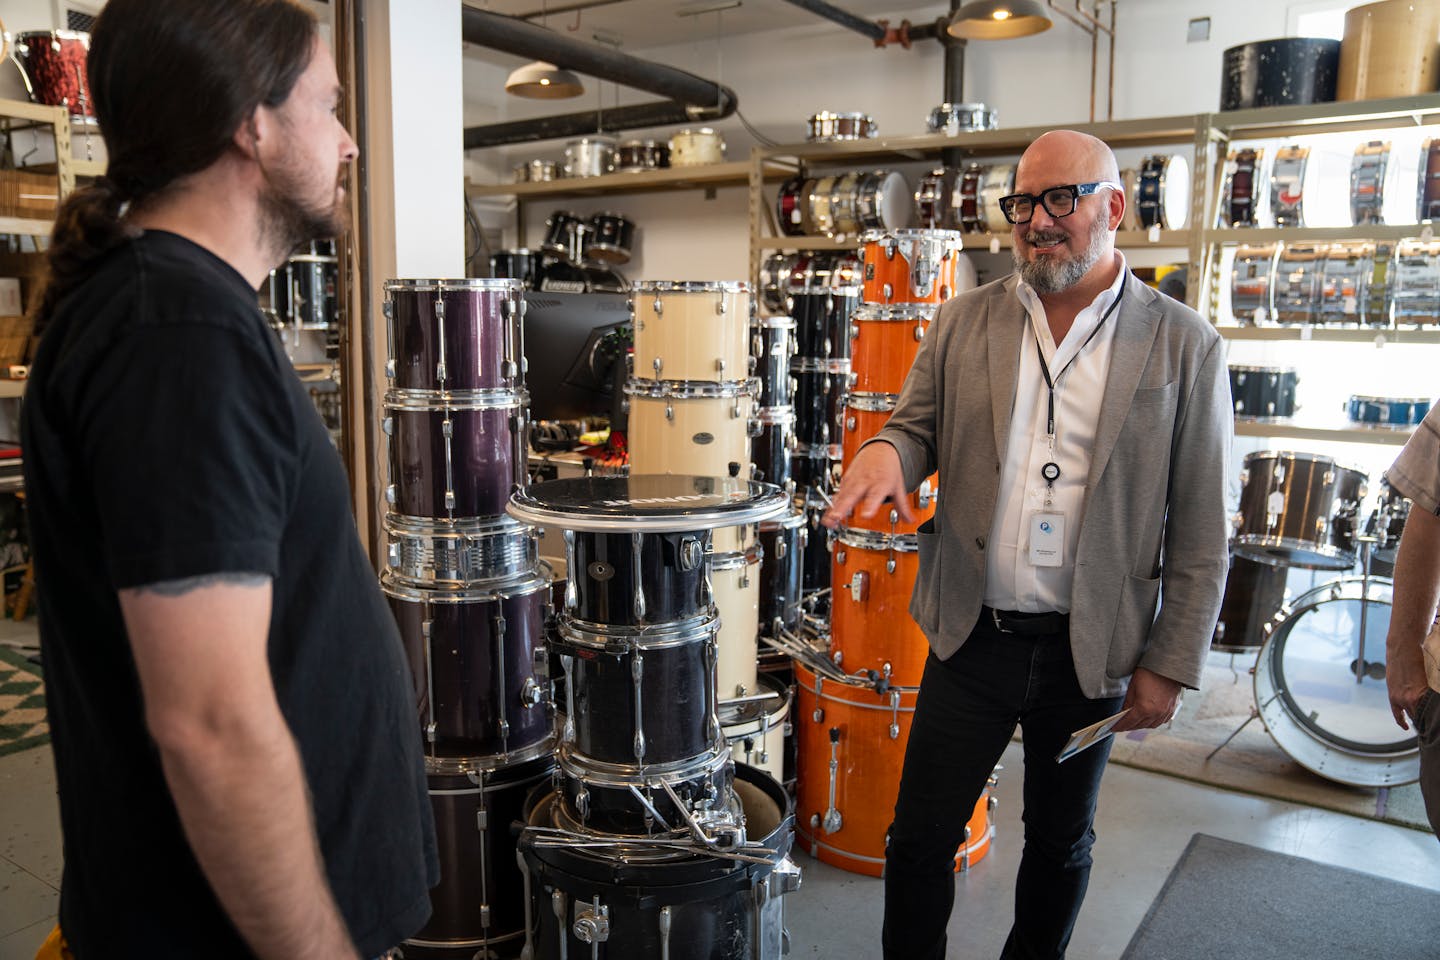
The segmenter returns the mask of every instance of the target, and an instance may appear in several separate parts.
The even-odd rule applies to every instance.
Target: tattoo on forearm
[[[135,588],[137,593],[152,593],[157,595],[171,597],[184,595],[201,588],[217,585],[230,585],[251,588],[258,588],[268,585],[272,579],[269,575],[251,572],[223,572],[154,583]]]

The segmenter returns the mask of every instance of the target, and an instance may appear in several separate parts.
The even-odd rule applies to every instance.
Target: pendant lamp
[[[972,0],[963,4],[947,26],[947,33],[957,38],[980,40],[1006,39],[1032,35],[1045,31],[1053,25],[1044,3],[1039,0]]]
[[[562,99],[580,96],[585,90],[578,76],[572,72],[543,61],[533,61],[514,70],[509,76],[505,85],[506,92],[518,96],[536,99]]]

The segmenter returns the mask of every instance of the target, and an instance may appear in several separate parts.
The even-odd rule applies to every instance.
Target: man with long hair
[[[95,26],[88,65],[93,101],[110,156],[106,177],[68,198],[57,219],[22,430],[43,648],[64,838],[59,925],[76,957],[376,957],[418,929],[430,913],[428,890],[439,873],[410,680],[395,627],[355,531],[343,468],[315,411],[257,307],[254,289],[298,242],[344,229],[344,175],[358,150],[336,115],[340,92],[334,64],[309,11],[288,0],[110,0]]]

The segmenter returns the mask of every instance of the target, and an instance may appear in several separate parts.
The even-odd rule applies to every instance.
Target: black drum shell
[[[1221,111],[1271,106],[1333,102],[1336,97],[1341,41],[1315,38],[1282,38],[1242,44],[1225,50],[1222,69]]]
[[[634,246],[636,229],[634,222],[620,215],[611,213],[598,213],[591,216],[584,244],[584,254],[586,258],[614,263],[627,263],[631,258]]]
[[[1263,644],[1265,638],[1264,627],[1284,603],[1289,568],[1262,563],[1240,556],[1232,556],[1220,612],[1211,648],[1223,652],[1256,652]]]
[[[808,533],[808,540],[802,563],[802,592],[807,595],[818,591],[831,589],[832,567],[831,547],[828,531],[820,522],[825,508],[811,505],[806,508],[806,525]]]
[[[790,361],[794,351],[793,328],[768,324],[751,326],[752,354],[755,359],[755,375],[760,379],[760,393],[755,406],[762,407],[784,407],[792,403],[793,391]]]
[[[760,629],[763,636],[774,636],[778,627],[793,634],[799,631],[802,619],[801,599],[805,556],[809,538],[809,529],[802,516],[802,523],[787,526],[771,521],[760,524],[759,538],[762,549],[760,596]]]
[[[1245,367],[1232,366],[1228,369],[1236,420],[1249,420],[1293,417],[1296,409],[1295,395],[1298,378],[1294,369]]]
[[[478,785],[467,775],[428,775],[441,871],[440,881],[430,892],[432,916],[405,946],[406,957],[474,956],[476,941],[489,940],[491,948],[523,939],[525,914],[524,885],[515,854],[518,840],[514,824],[523,820],[527,798],[537,786],[548,783],[555,759],[549,756],[483,773]],[[483,924],[482,904],[488,906],[489,927]],[[467,792],[483,790],[483,809],[478,795]]]
[[[641,836],[665,833],[664,827],[654,821],[645,807],[634,796],[628,786],[602,783],[594,778],[587,779],[580,771],[568,770],[563,755],[559,763],[558,792],[565,816],[590,831],[619,835]],[[733,764],[726,749],[722,755],[723,762],[696,763],[689,768],[663,776],[664,780],[683,803],[693,808],[697,802],[729,795],[733,778]],[[647,801],[673,828],[680,829],[685,820],[684,811],[675,805],[663,788],[655,787],[641,793],[648,793]],[[582,791],[585,795],[585,815],[581,817],[578,796]]]
[[[520,280],[527,289],[534,289],[541,258],[537,253],[523,249],[502,250],[492,255],[490,260],[492,276],[499,278],[511,278]]]
[[[522,406],[439,409],[388,407],[390,464],[396,512],[404,516],[432,518],[504,516],[512,490],[524,483],[527,463],[523,450],[526,420]],[[455,501],[453,512],[446,505],[446,462],[444,422],[451,421],[450,458]]]
[[[442,591],[415,591],[419,600],[386,591],[401,634],[414,683],[420,726],[429,723],[432,689],[436,739],[424,747],[430,756],[474,758],[501,756],[542,743],[551,733],[552,721],[543,703],[525,707],[521,697],[528,679],[543,687],[545,678],[535,676],[535,650],[540,646],[548,607],[549,584],[537,579],[522,593],[505,594],[500,587],[492,599],[467,602],[441,602]],[[503,677],[497,630],[496,617],[504,617]],[[428,670],[424,623],[430,620]],[[508,723],[508,733],[502,736],[500,721]],[[504,699],[497,696],[503,681]]]
[[[793,481],[792,454],[795,441],[795,423],[793,419],[769,422],[762,420],[759,424],[760,434],[751,439],[751,453],[753,468],[753,479],[785,487]]]
[[[565,211],[556,211],[546,220],[546,234],[541,246],[542,251],[560,256],[569,256],[577,246],[577,237],[584,229],[585,221],[573,213]]]
[[[840,446],[843,434],[841,425],[848,374],[810,370],[793,372],[796,382],[795,410],[796,422],[795,434],[798,442],[813,447]]]
[[[708,543],[708,536],[692,532],[650,533],[607,533],[588,531],[567,531],[570,588],[566,613],[574,619],[592,624],[635,626],[688,620],[707,614],[712,600],[707,577],[707,566],[702,561],[686,567],[695,548],[686,545],[698,541],[703,549]],[[637,587],[643,588],[644,613],[637,613],[634,603]]]
[[[792,288],[790,311],[796,323],[794,356],[817,359],[848,360],[850,356],[850,317],[860,302],[859,294],[801,291]]]
[[[580,643],[561,629],[550,639],[551,652],[561,656],[568,689],[567,709],[574,704],[566,729],[573,730],[572,748],[584,758],[610,764],[661,764],[683,762],[705,753],[717,736],[715,683],[715,620],[707,621],[682,642],[653,647],[640,647],[615,640],[607,648],[605,636],[585,633]],[[641,667],[639,717],[642,731],[636,731],[636,684],[632,670],[638,658]],[[636,756],[636,732],[644,733],[644,755]]]

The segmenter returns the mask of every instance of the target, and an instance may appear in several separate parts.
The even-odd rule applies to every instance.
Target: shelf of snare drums
[[[1249,325],[1217,324],[1216,329],[1225,339],[1235,341],[1297,341],[1385,344],[1440,344],[1440,327],[1417,328],[1413,327],[1349,327],[1325,325]]]
[[[571,177],[545,181],[480,184],[467,182],[466,193],[472,198],[500,196],[513,196],[519,199],[542,197],[563,197],[691,189],[710,186],[743,186],[748,184],[751,166],[748,160],[724,163],[677,167],[631,172],[616,172],[593,177]],[[794,174],[793,169],[768,163],[765,168],[765,179],[770,182],[782,180]]]
[[[1316,427],[1287,423],[1247,421],[1236,420],[1233,433],[1238,436],[1304,440],[1314,440],[1401,446],[1408,440],[1415,427],[1408,426],[1399,428],[1348,424],[1344,426],[1331,428]]]
[[[759,239],[760,249],[801,250],[848,250],[864,246],[860,237],[840,236],[767,236]],[[1143,230],[1117,231],[1116,245],[1123,248],[1147,246],[1184,248],[1188,245],[1187,232],[1162,230],[1153,233]],[[981,233],[963,232],[962,237],[962,249],[974,252],[996,251],[1012,248],[1012,235],[1008,233]]]
[[[1315,243],[1357,241],[1397,241],[1407,239],[1429,239],[1424,235],[1435,230],[1431,224],[1372,224],[1332,227],[1266,227],[1211,229],[1204,231],[1204,241],[1208,243],[1230,244],[1293,243]]]

